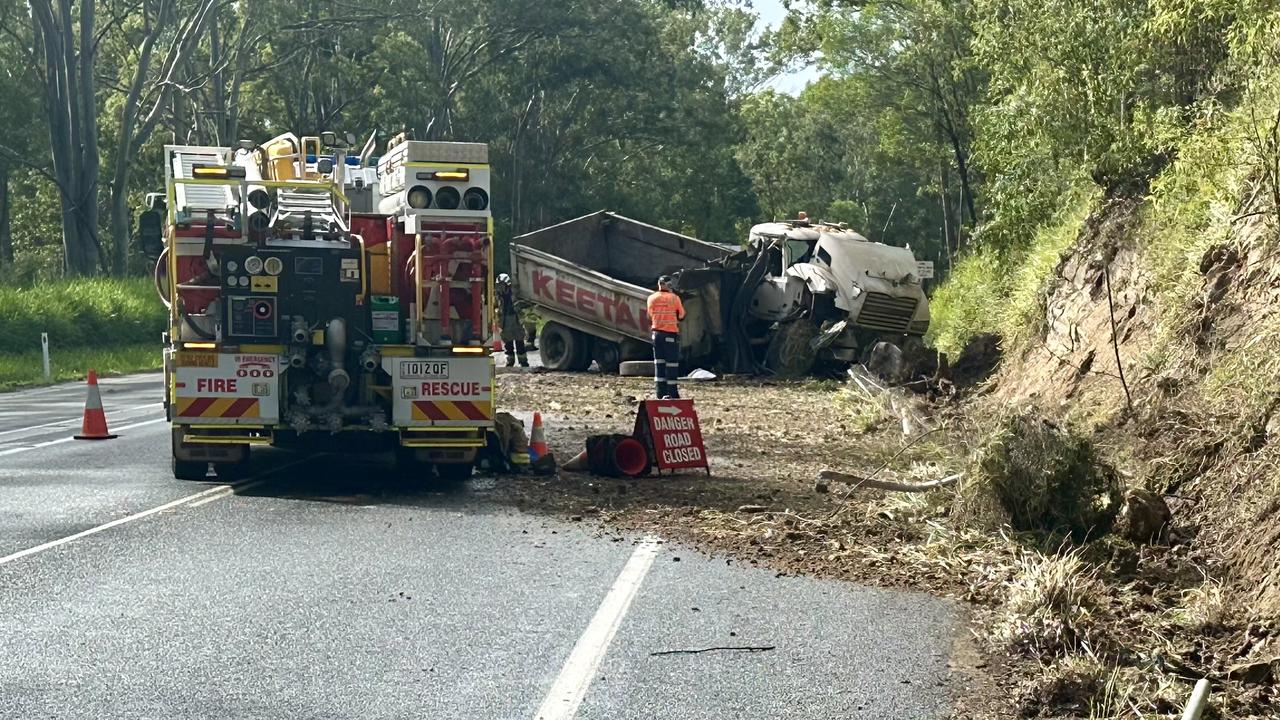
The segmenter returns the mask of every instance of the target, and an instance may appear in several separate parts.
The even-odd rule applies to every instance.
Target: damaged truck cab
[[[751,336],[769,340],[763,364],[774,374],[789,376],[805,374],[823,357],[841,363],[855,362],[879,340],[923,335],[929,327],[929,307],[922,280],[932,277],[932,263],[917,262],[910,249],[873,242],[842,226],[802,221],[761,223],[750,230],[748,253],[765,266],[747,307]]]

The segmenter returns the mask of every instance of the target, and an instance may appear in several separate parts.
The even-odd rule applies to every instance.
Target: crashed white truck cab
[[[763,275],[750,300],[748,314],[757,322],[774,324],[764,364],[776,374],[787,376],[804,374],[821,355],[842,362],[855,362],[881,339],[922,336],[929,327],[929,307],[922,280],[932,277],[932,262],[917,262],[910,249],[873,242],[849,229],[837,225],[798,221],[764,223],[752,227],[748,244],[759,252]]]

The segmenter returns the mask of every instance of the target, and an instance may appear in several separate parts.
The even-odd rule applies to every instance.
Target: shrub
[[[977,517],[994,506],[1015,529],[1029,531],[1069,532],[1077,541],[1109,530],[1121,506],[1122,496],[1118,475],[1114,469],[1099,458],[1092,443],[1086,438],[1060,428],[1033,414],[1023,413],[1006,418],[983,442],[970,466],[969,477],[961,496],[961,516]]]

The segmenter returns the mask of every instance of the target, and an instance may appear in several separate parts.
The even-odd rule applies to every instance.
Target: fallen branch
[[[879,466],[867,479],[872,479],[886,468],[910,448],[925,438],[944,429],[941,427],[937,427],[923,433],[910,440],[891,457]],[[839,500],[836,508],[827,519],[828,522],[833,519],[847,506],[849,498],[857,488],[852,486]]]
[[[649,656],[655,656],[681,654],[697,654],[714,651],[730,651],[761,652],[774,650],[776,646],[716,646],[707,648],[695,649],[682,649],[651,652]]]
[[[831,470],[824,470],[819,473],[820,480],[844,482],[855,487],[868,487],[897,492],[922,492],[948,486],[957,482],[963,477],[963,473],[954,474],[940,479],[919,483],[906,483],[883,480],[843,473]]]

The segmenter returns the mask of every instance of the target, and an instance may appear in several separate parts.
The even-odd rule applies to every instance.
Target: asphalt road
[[[949,687],[946,665],[956,627],[952,604],[925,596],[801,578],[781,578],[644,537],[615,542],[586,526],[514,510],[487,494],[483,477],[451,491],[418,491],[385,480],[390,458],[307,456],[255,449],[255,474],[235,487],[172,480],[168,465],[168,433],[158,405],[158,375],[103,381],[103,400],[117,441],[66,441],[79,421],[84,388],[64,386],[0,395],[0,718],[642,718],[941,718],[947,714]],[[671,653],[721,646],[772,648]]]

